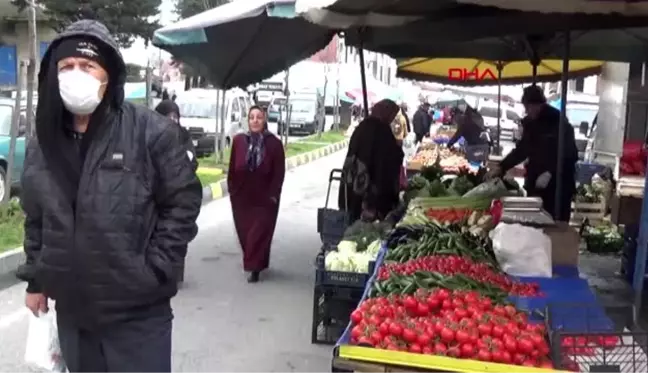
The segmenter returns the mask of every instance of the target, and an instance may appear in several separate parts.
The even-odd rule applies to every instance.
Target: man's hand
[[[38,317],[39,311],[43,313],[48,313],[48,301],[46,296],[42,293],[27,293],[25,297],[25,305],[34,315]]]
[[[552,177],[551,173],[547,172],[543,172],[536,180],[535,184],[536,188],[541,189],[545,189],[548,185]]]
[[[490,180],[495,178],[497,177],[501,177],[501,168],[497,165],[493,165],[495,166],[492,166],[485,176],[486,180]]]

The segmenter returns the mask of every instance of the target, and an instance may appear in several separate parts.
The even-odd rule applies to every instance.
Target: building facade
[[[335,36],[326,47],[309,58],[308,60],[316,62],[329,63],[359,64],[360,60],[358,48],[346,45],[343,37]],[[397,85],[396,78],[396,74],[397,64],[396,60],[386,55],[365,50],[364,55],[366,74],[388,85],[393,86]]]
[[[11,4],[10,0],[0,0],[0,89],[13,89],[18,81],[18,68],[21,60],[25,60],[29,58],[29,37],[26,11],[19,12],[17,8]],[[39,20],[37,24],[37,37],[39,57],[44,54],[51,40],[56,36],[56,32],[41,21],[45,18],[39,14],[37,18]]]

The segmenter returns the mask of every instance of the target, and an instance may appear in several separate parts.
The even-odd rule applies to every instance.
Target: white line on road
[[[29,311],[25,308],[21,308],[21,309],[5,316],[0,317],[0,329],[3,329],[8,327],[17,322],[23,320],[21,319],[27,316]]]

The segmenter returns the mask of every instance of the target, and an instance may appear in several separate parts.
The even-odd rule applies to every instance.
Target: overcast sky
[[[127,63],[135,63],[144,66],[147,64],[148,53],[155,54],[159,53],[159,49],[154,47],[150,47],[148,52],[145,47],[142,39],[136,41],[131,48],[122,51],[124,58]],[[161,13],[161,24],[165,25],[174,21],[176,17],[174,13],[174,0],[162,0],[160,9]],[[164,52],[165,58],[170,56]]]

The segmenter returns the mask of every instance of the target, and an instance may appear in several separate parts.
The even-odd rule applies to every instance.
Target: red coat
[[[245,271],[260,271],[268,268],[270,256],[270,249],[278,215],[280,198],[285,172],[285,157],[282,143],[273,135],[269,135],[264,138],[264,155],[262,163],[254,171],[250,171],[246,161],[248,143],[246,135],[237,135],[233,141],[227,180],[235,226],[243,253],[243,263]]]

